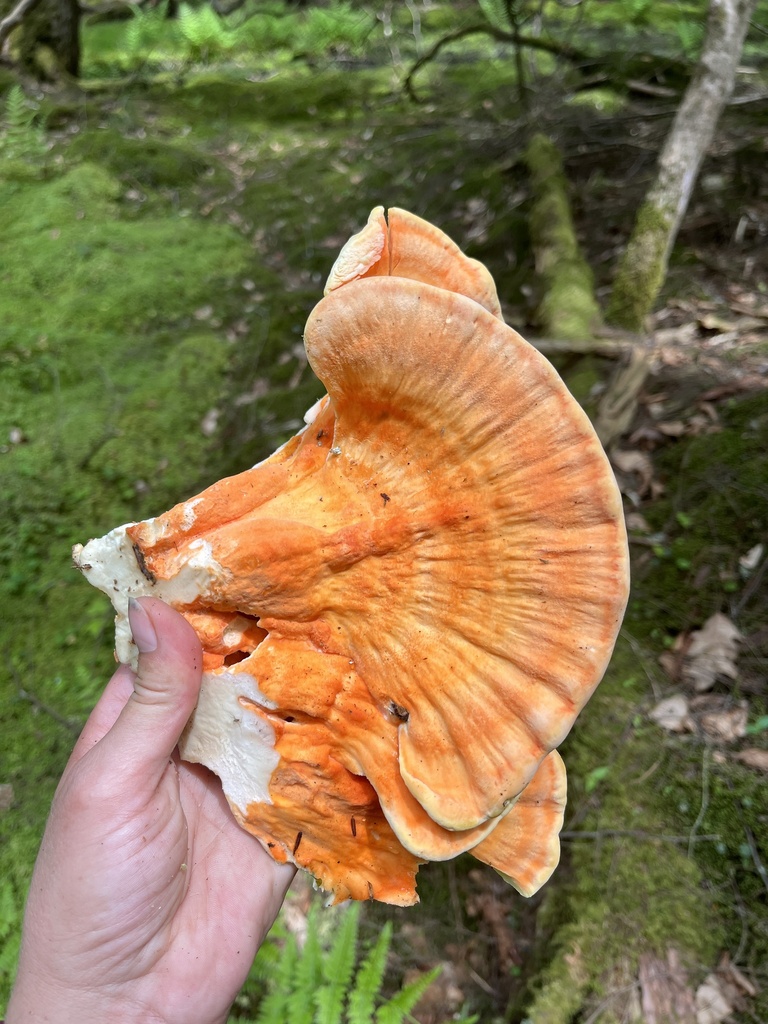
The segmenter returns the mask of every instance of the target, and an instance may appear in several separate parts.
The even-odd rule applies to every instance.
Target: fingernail
[[[131,597],[128,603],[128,614],[133,640],[140,653],[150,653],[156,650],[158,645],[157,635],[148,613],[137,600]]]

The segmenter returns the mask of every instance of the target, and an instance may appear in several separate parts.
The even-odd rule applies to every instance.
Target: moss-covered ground
[[[177,42],[153,48],[113,23],[88,30],[83,87],[31,96],[30,115],[46,130],[44,150],[30,127],[26,146],[0,155],[0,782],[13,788],[0,818],[0,1007],[13,974],[21,909],[47,808],[74,738],[113,665],[110,609],[71,569],[70,547],[127,520],[153,515],[222,475],[251,465],[292,434],[321,389],[302,356],[301,329],[339,247],[375,204],[400,205],[430,218],[491,268],[515,327],[535,316],[536,288],[528,242],[529,203],[512,61],[504,51],[483,43],[418,75],[427,103],[414,108],[393,87],[393,50],[378,36],[376,66],[323,60],[291,61],[288,50],[249,58],[222,46],[215,62],[179,63]],[[653,456],[665,493],[641,505],[655,538],[637,549],[633,595],[614,664],[564,749],[571,785],[562,870],[542,896],[530,903],[478,880],[470,861],[424,869],[419,909],[395,915],[394,967],[401,972],[439,960],[467,961],[482,984],[462,975],[466,1006],[491,1019],[556,1024],[580,1020],[619,1020],[642,952],[680,949],[695,984],[726,950],[762,991],[743,1020],[768,1020],[768,892],[762,866],[768,862],[768,822],[763,775],[716,751],[699,735],[669,736],[648,720],[648,711],[671,688],[656,661],[662,651],[717,610],[730,614],[747,637],[750,722],[765,716],[766,595],[739,572],[738,558],[768,535],[768,403],[763,394],[721,405],[722,433],[670,442]],[[605,233],[624,223],[620,173],[571,146],[566,160],[578,233],[593,256],[605,248]],[[476,907],[486,885],[521,956],[499,958],[500,933]],[[577,364],[574,390],[587,402],[604,366]],[[424,14],[424,32],[449,27],[443,7]],[[578,136],[586,118],[601,118],[580,104],[571,130]],[[254,1012],[249,988],[235,1012]],[[748,743],[763,747],[768,731],[757,730]]]

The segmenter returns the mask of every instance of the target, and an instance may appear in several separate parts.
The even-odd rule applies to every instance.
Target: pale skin
[[[225,1021],[259,946],[274,919],[293,876],[293,868],[273,862],[256,841],[235,823],[217,779],[203,768],[179,762],[175,747],[200,691],[201,651],[197,637],[183,618],[160,601],[145,598],[131,609],[131,628],[141,652],[137,674],[123,665],[112,677],[80,736],[58,787],[33,876],[26,912],[18,974],[6,1015],[7,1024],[27,1021],[87,1024],[94,1022],[157,1024],[217,1024]]]

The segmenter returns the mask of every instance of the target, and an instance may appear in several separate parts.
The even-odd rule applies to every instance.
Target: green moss
[[[190,79],[173,97],[173,106],[192,120],[204,109],[211,111],[219,127],[244,122],[283,126],[305,121],[314,125],[350,120],[351,114],[348,74],[340,71],[328,71],[320,76],[312,69],[285,71],[265,81],[246,82],[239,78],[232,80],[219,73],[199,74]],[[360,111],[381,91],[381,74],[361,73],[355,77],[355,108]]]
[[[74,138],[69,145],[68,158],[90,161],[99,165],[130,186],[146,188],[185,188],[197,182],[204,176],[214,175],[217,164],[200,152],[198,147],[169,141],[159,138],[130,138],[115,129],[103,129],[95,132],[82,133]]]
[[[653,530],[661,535],[637,577],[643,595],[631,609],[641,635],[671,635],[700,624],[716,611],[726,611],[732,601],[739,603],[747,582],[740,573],[737,559],[764,538],[768,524],[765,498],[768,493],[768,464],[764,458],[768,447],[768,398],[760,393],[724,406],[722,431],[683,440],[662,450],[656,461],[659,478],[666,488],[666,494],[645,512]],[[740,624],[743,631],[757,629],[767,606],[756,594],[741,610]]]
[[[597,359],[593,356],[587,355],[579,358],[575,366],[567,370],[561,371],[571,393],[583,408],[591,402],[594,387],[603,379]]]
[[[577,92],[568,98],[568,104],[572,106],[579,106],[588,107],[596,111],[607,115],[616,114],[627,105],[626,97],[611,89],[598,89],[588,89]]]
[[[540,133],[532,137],[525,155],[531,178],[533,197],[530,214],[530,233],[536,261],[536,269],[543,282],[544,296],[539,306],[538,317],[543,331],[548,337],[586,340],[592,337],[601,317],[595,298],[592,273],[581,253],[574,229],[560,155],[551,141]]]
[[[658,207],[651,201],[646,201],[639,209],[633,231],[620,264],[611,294],[606,314],[607,322],[624,329],[639,333],[645,329],[645,323],[653,308],[665,279],[667,263],[667,250],[672,212]]]
[[[231,229],[215,224],[202,225],[190,218],[175,216],[124,221],[114,201],[120,190],[119,183],[100,167],[83,163],[60,178],[33,188],[15,183],[0,184],[0,227],[3,250],[0,266],[0,322],[16,326],[6,328],[0,348],[12,342],[27,344],[39,333],[54,336],[76,321],[80,329],[123,332],[148,325],[168,324],[190,316],[197,303],[223,279],[244,266],[245,244]],[[23,323],[13,314],[23,304]]]
[[[539,920],[540,928],[554,936],[550,956],[538,979],[527,1015],[538,1024],[568,1024],[582,1007],[593,1007],[609,996],[616,974],[635,978],[640,956],[651,951],[662,957],[670,947],[678,950],[688,966],[711,963],[723,939],[724,928],[703,885],[704,876],[696,860],[689,859],[685,841],[677,841],[690,831],[698,808],[691,802],[682,812],[673,796],[657,784],[642,784],[658,771],[671,778],[676,775],[660,742],[659,730],[637,712],[645,680],[643,661],[629,645],[621,641],[608,674],[562,749],[570,778],[569,807],[585,837],[566,844],[567,880],[548,892]],[[613,1020],[611,1006],[606,1007],[604,1020]]]
[[[219,398],[231,349],[222,330],[202,329],[192,313],[204,305],[228,315],[220,294],[232,275],[247,274],[251,257],[246,243],[227,226],[171,215],[124,221],[119,182],[100,166],[84,164],[46,182],[0,182],[0,436],[5,443],[15,427],[23,432],[22,443],[6,445],[0,457],[0,491],[3,495],[0,540],[0,595],[4,610],[0,632],[5,655],[0,668],[0,727],[3,737],[3,782],[13,785],[15,805],[0,816],[0,876],[7,881],[14,913],[19,912],[48,805],[73,739],[112,668],[112,617],[104,601],[71,571],[70,547],[121,522],[160,511],[212,479],[210,441],[200,430],[200,421]],[[19,931],[11,927],[6,947],[0,921],[0,992],[6,993]]]

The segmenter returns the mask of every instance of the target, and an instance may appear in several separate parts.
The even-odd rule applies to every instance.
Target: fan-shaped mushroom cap
[[[560,850],[559,834],[561,830],[566,803],[567,787],[565,766],[557,751],[552,751],[542,762],[532,780],[520,795],[513,809],[502,820],[490,836],[473,848],[472,855],[495,869],[524,896],[531,896],[546,883],[559,862]]]
[[[118,607],[118,655],[125,661],[131,650],[123,612],[128,597],[150,592],[181,609],[204,640],[206,674],[200,703],[182,747],[184,757],[206,763],[219,774],[235,814],[275,855],[309,868],[335,896],[413,902],[416,863],[474,849],[527,893],[549,873],[565,790],[557,756],[546,756],[562,740],[605,669],[627,598],[626,544],[620,500],[607,460],[589,422],[548,363],[498,318],[498,304],[489,274],[435,229],[403,211],[374,211],[366,228],[345,247],[329,280],[328,293],[309,317],[305,336],[308,358],[329,392],[308,415],[308,427],[262,465],[221,482],[155,520],[124,527],[76,552],[76,562]],[[545,840],[534,839],[526,866],[514,868],[534,813]],[[544,812],[533,801],[549,788],[553,795]]]
[[[428,222],[404,210],[391,207],[385,219],[383,207],[377,207],[371,213],[365,227],[345,244],[331,271],[325,287],[325,295],[352,281],[371,276],[392,276],[426,283],[472,298],[500,319],[501,310],[493,278],[483,264],[466,256],[448,236]]]

